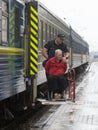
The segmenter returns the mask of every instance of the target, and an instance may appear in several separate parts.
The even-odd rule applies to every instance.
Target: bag
[[[44,60],[42,63],[42,66],[45,67],[46,63],[48,60]]]

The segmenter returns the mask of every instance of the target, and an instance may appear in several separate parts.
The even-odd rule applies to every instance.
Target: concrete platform
[[[83,79],[79,85],[77,87],[77,92],[76,101],[74,102],[69,101],[63,102],[60,103],[60,102],[55,103],[54,105],[61,105],[43,121],[43,117],[34,125],[38,126],[37,125],[41,126],[37,129],[40,130],[40,129],[45,130],[98,130],[98,64],[97,62],[92,64],[90,69],[88,73],[85,74]],[[50,104],[52,104],[51,101]]]

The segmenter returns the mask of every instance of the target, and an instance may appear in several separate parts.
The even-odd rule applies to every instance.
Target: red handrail
[[[67,75],[68,83],[68,93],[69,99],[73,99],[71,100],[75,101],[76,93],[75,89],[76,91],[76,86],[75,77],[76,79],[75,69],[72,68],[68,70],[68,77]],[[73,92],[72,93],[72,97],[71,94],[71,86],[73,86],[72,90]]]

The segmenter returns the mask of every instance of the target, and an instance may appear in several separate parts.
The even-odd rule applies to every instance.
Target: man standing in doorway
[[[65,35],[63,34],[58,34],[55,39],[56,40],[48,41],[47,45],[46,43],[43,49],[42,48],[42,53],[45,58],[46,58],[46,62],[47,61],[51,58],[55,56],[55,50],[59,49],[62,50],[62,56],[65,57],[65,60],[69,58],[69,52],[67,48],[65,43],[64,42]],[[45,64],[42,65],[45,67]]]

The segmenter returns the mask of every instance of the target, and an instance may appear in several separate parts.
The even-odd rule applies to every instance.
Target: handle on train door
[[[70,100],[70,98],[74,101],[75,101],[76,93],[76,84],[75,80],[76,76],[75,69],[71,68],[68,70],[68,77],[67,75],[68,83],[68,95]],[[73,88],[72,89],[72,93],[73,93],[71,98],[71,84]]]

